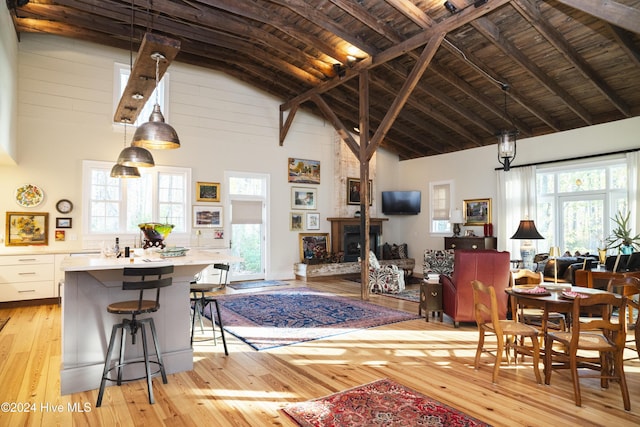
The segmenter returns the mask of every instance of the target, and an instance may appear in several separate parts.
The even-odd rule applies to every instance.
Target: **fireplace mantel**
[[[345,240],[345,234],[356,234],[359,236],[360,233],[361,217],[331,217],[326,219],[331,222],[331,253],[345,252],[345,261],[357,261],[357,254],[354,260],[353,255],[347,246],[349,242]],[[370,242],[376,247],[372,247],[378,258],[380,258],[379,247],[382,234],[382,225],[384,221],[388,221],[388,218],[369,218],[370,231],[375,237],[375,242]]]

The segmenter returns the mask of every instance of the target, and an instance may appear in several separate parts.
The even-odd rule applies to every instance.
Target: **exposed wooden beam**
[[[151,55],[158,53],[163,56],[158,63],[158,81],[161,80],[168,67],[174,59],[180,48],[180,41],[153,33],[146,33],[144,37],[124,91],[121,97],[114,116],[114,122],[122,122],[131,123],[135,122],[139,114],[155,88],[156,80],[156,61]]]
[[[443,32],[431,38],[425,47],[422,54],[409,75],[405,83],[401,89],[382,122],[376,131],[367,149],[367,160],[371,158],[381,141],[386,135],[413,90],[427,68],[436,51],[439,47],[446,34]]]
[[[559,2],[579,10],[610,23],[614,25],[635,33],[640,33],[640,10],[636,8],[625,5],[616,1],[610,0],[556,0]]]

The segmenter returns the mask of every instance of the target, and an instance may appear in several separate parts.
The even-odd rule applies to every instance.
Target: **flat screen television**
[[[420,213],[421,209],[421,191],[382,191],[382,213],[386,215],[416,215]]]

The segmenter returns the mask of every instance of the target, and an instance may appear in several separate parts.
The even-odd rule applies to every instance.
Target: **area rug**
[[[2,330],[9,320],[11,318],[3,318],[5,319],[0,319],[0,331]]]
[[[242,282],[232,283],[227,286],[237,290],[246,289],[250,289],[264,287],[268,287],[288,285],[288,282],[273,280],[261,280],[263,281]]]
[[[379,295],[393,298],[406,300],[415,302],[419,302],[420,298],[420,289],[419,288],[415,289],[406,289],[396,294],[388,293],[384,293]]]
[[[437,401],[389,379],[382,379],[355,388],[340,392],[321,398],[289,405],[282,410],[302,427],[314,427],[383,426],[387,427],[426,426],[445,426],[449,427],[466,426],[489,426],[487,424],[443,403]]]
[[[338,296],[305,288],[294,288],[285,290],[246,294],[225,295],[218,298],[224,329],[257,350],[264,350],[324,338],[368,328],[419,318],[417,315],[387,308],[362,301]],[[210,312],[205,313],[210,319]]]

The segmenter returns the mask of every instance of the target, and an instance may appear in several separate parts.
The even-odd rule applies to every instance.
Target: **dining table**
[[[541,321],[541,330],[545,337],[547,333],[549,313],[555,312],[570,315],[572,311],[574,299],[583,295],[587,295],[601,293],[607,293],[607,291],[591,288],[557,284],[544,282],[538,285],[511,287],[504,291],[509,295],[513,319],[517,319],[517,311],[521,306],[542,309],[543,313]],[[570,327],[570,321],[566,321],[567,327]]]

